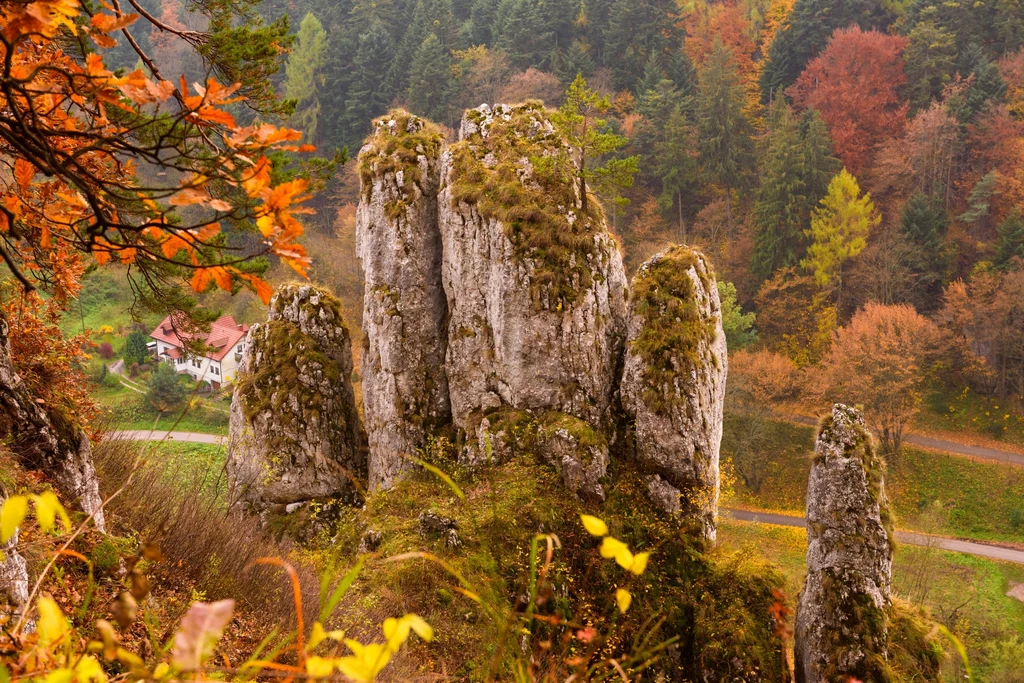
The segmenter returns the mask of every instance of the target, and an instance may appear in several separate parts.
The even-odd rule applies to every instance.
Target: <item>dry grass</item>
[[[97,445],[94,455],[103,495],[106,496],[124,486],[125,490],[108,505],[107,513],[118,533],[158,544],[166,561],[162,563],[175,582],[189,583],[192,591],[208,600],[235,598],[246,609],[259,612],[267,625],[277,624],[287,629],[295,620],[295,612],[287,579],[280,569],[254,564],[259,557],[289,558],[293,550],[292,543],[274,540],[256,518],[227,508],[226,475],[221,465],[190,466],[179,459],[169,459],[156,455],[150,444],[113,439]],[[306,620],[314,618],[318,607],[318,582],[314,570],[291,559],[300,576]]]

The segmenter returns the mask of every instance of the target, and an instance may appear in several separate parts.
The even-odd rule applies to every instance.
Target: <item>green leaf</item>
[[[360,557],[357,561],[355,566],[346,574],[335,588],[328,599],[324,603],[319,616],[320,622],[325,622],[333,613],[342,598],[357,578],[365,562],[365,557]]]

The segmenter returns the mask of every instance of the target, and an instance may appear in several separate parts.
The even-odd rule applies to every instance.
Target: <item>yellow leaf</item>
[[[421,617],[415,614],[409,614],[402,618],[407,619],[413,631],[422,639],[427,642],[432,642],[434,633],[432,627]]]
[[[45,676],[42,680],[43,683],[71,683],[74,679],[74,671],[65,668],[61,668],[52,671]]]
[[[632,599],[631,594],[626,590],[621,588],[616,590],[616,603],[621,613],[625,613],[629,609]]]
[[[365,646],[355,640],[347,640],[346,645],[353,651],[353,655],[337,659],[335,663],[339,671],[351,679],[360,683],[372,683],[375,679],[377,674],[387,665],[393,653],[385,644],[373,644]]]
[[[99,663],[93,655],[84,655],[75,667],[75,672],[78,683],[89,683],[93,681],[97,681],[102,682],[107,680],[107,677]]]
[[[611,536],[605,536],[599,549],[600,556],[606,559],[612,559],[616,557],[621,550],[629,551],[625,544]]]
[[[636,554],[630,567],[629,566],[629,571],[638,576],[644,572],[648,563],[650,552],[642,552]]]
[[[39,598],[37,605],[39,616],[37,624],[37,630],[39,637],[39,646],[45,648],[65,637],[70,631],[70,627],[67,621],[56,602],[50,596],[44,596]]]
[[[153,671],[152,678],[159,680],[166,676],[170,671],[170,665],[166,662],[162,662],[157,665]]]
[[[27,513],[28,503],[28,498],[25,496],[11,496],[5,501],[0,509],[0,543],[6,543],[13,535],[24,519]]]
[[[634,561],[634,557],[630,550],[624,546],[615,554],[615,561],[624,569],[629,570],[632,566]]]
[[[600,519],[596,517],[588,515],[581,515],[581,520],[587,532],[594,536],[600,537],[605,536],[609,533],[607,525]]]
[[[340,642],[343,640],[345,631],[341,630],[326,631],[320,622],[315,622],[312,628],[306,644],[306,648],[307,652],[311,652],[322,642],[326,639],[331,639]]]
[[[70,531],[71,525],[69,517],[55,494],[51,491],[47,491],[39,495],[33,495],[32,498],[34,502],[37,520],[41,529],[45,532],[49,532],[54,528],[56,517],[59,515],[66,530]]]
[[[325,678],[330,676],[335,666],[335,661],[329,658],[325,658],[316,656],[306,658],[306,673],[311,676],[317,678]]]

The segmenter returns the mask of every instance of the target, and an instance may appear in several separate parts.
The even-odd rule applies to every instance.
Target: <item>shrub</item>
[[[103,376],[101,382],[104,387],[111,388],[117,388],[121,386],[120,378],[115,374],[110,372],[106,372]]]
[[[99,346],[99,355],[104,359],[108,360],[114,358],[114,351],[111,343],[107,342],[102,342]]]

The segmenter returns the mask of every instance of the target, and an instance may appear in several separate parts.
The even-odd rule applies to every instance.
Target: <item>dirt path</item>
[[[114,440],[118,439],[136,441],[161,441],[166,440],[170,441],[221,445],[226,445],[228,436],[222,435],[192,432],[153,430],[125,430],[109,434],[106,438]]]
[[[1016,550],[988,544],[897,530],[896,537],[899,542],[909,545],[928,547],[936,547],[944,550],[969,554],[986,558],[1010,562],[1024,565],[1024,551]],[[807,524],[803,517],[774,513],[734,509],[726,509],[722,512],[733,519],[741,521],[804,528]]]

